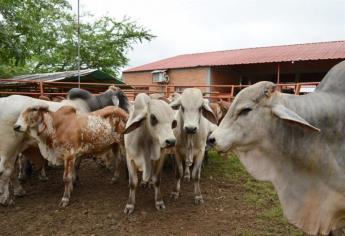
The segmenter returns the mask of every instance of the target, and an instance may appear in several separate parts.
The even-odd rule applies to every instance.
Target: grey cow
[[[220,151],[232,150],[239,158],[249,173],[257,179],[272,182],[278,194],[285,215],[290,222],[310,235],[328,235],[333,230],[343,227],[345,218],[345,61],[333,67],[318,86],[315,92],[307,95],[299,96],[280,93],[272,82],[259,82],[243,90],[237,95],[228,112],[218,128],[211,134],[209,141]]]
[[[176,122],[173,111],[166,102],[156,99],[152,99],[147,95],[142,93],[138,94],[134,102],[133,110],[130,114],[126,127],[124,139],[125,141],[126,157],[129,175],[129,182],[130,190],[128,202],[125,208],[124,212],[128,214],[132,213],[134,211],[135,203],[135,194],[138,183],[138,171],[143,171],[142,182],[145,186],[151,180],[153,184],[155,193],[155,206],[157,210],[165,209],[165,207],[160,190],[161,172],[164,162],[164,156],[175,145],[176,141],[175,137],[173,133],[173,129],[176,125]]]
[[[182,176],[184,175],[184,179],[188,181],[190,180],[190,168],[193,164],[193,167],[191,175],[194,182],[195,203],[198,204],[203,203],[203,199],[201,193],[199,184],[201,172],[201,167],[204,155],[207,137],[213,127],[209,122],[216,123],[216,119],[209,105],[207,100],[203,99],[201,91],[195,88],[188,88],[183,91],[182,95],[177,98],[170,105],[174,110],[179,109],[176,115],[177,127],[173,130],[177,140],[175,150],[175,155],[177,167],[177,181],[176,186],[172,193],[172,197],[176,199],[179,197],[180,189],[180,184]],[[183,171],[183,162],[185,163],[184,173]]]

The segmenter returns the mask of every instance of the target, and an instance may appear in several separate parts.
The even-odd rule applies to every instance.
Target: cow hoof
[[[157,210],[161,210],[165,209],[165,206],[163,201],[157,201],[155,204],[155,206]]]
[[[119,181],[119,177],[113,177],[111,180],[111,184],[114,184],[118,182]]]
[[[22,197],[26,195],[26,191],[21,187],[19,188],[14,189],[13,194],[14,192],[14,196],[18,197]]]
[[[132,204],[126,204],[126,206],[124,210],[124,213],[128,215],[132,214],[134,211],[134,205]]]
[[[171,192],[171,198],[174,198],[172,199],[177,200],[179,197],[179,192],[173,192],[175,191]]]
[[[4,206],[14,205],[14,201],[10,196],[9,194],[2,194],[2,196],[0,196],[0,204]]]
[[[198,205],[205,203],[204,202],[204,201],[201,195],[199,196],[195,196],[195,204]]]
[[[65,198],[62,198],[62,199],[59,205],[60,208],[64,208],[68,206],[67,205],[69,204],[69,199]]]
[[[4,206],[11,206],[15,204],[14,200],[11,198],[9,198],[5,200],[0,200],[0,204]]]
[[[190,182],[190,176],[189,175],[185,175],[184,178],[185,183],[186,182]]]
[[[44,182],[48,181],[48,177],[46,176],[39,175],[38,179],[43,182]]]

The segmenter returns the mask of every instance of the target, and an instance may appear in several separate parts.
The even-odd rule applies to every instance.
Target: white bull
[[[129,199],[124,211],[125,213],[129,214],[134,211],[135,199],[135,193],[138,182],[138,170],[143,172],[142,182],[146,185],[151,180],[153,184],[155,192],[155,206],[157,210],[164,209],[165,207],[160,190],[161,175],[161,170],[164,163],[164,156],[168,150],[174,146],[176,142],[172,129],[176,126],[176,122],[173,111],[166,102],[155,99],[151,99],[147,94],[138,94],[134,102],[133,111],[130,112],[130,116],[126,126],[125,137],[124,135],[125,141],[126,157],[129,175],[129,186],[130,188]]]
[[[239,158],[249,173],[257,179],[272,182],[278,194],[284,213],[288,220],[308,234],[315,235],[328,235],[331,231],[343,226],[345,222],[345,85],[345,61],[340,63],[330,70],[317,88],[314,93],[301,96],[283,94],[276,90],[276,86],[270,82],[260,82],[243,90],[237,95],[228,112],[218,128],[211,135],[208,141],[221,151],[232,150]]]
[[[211,109],[208,104],[208,101],[203,99],[201,91],[198,89],[192,88],[188,88],[183,91],[182,95],[176,98],[170,105],[173,109],[178,110],[176,115],[177,123],[177,127],[173,130],[177,140],[175,150],[175,155],[177,167],[177,182],[171,196],[176,199],[179,197],[180,191],[180,184],[183,173],[183,162],[185,162],[185,168],[184,177],[188,182],[190,179],[190,168],[193,164],[192,175],[194,182],[195,204],[203,203],[203,199],[201,193],[199,184],[201,172],[201,167],[205,152],[206,140],[213,126],[209,124],[209,122],[216,123],[216,119]]]

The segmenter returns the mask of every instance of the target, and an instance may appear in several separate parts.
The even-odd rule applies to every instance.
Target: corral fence
[[[115,86],[121,88],[130,100],[134,100],[135,96],[139,93],[145,93],[149,94],[158,93],[168,98],[172,94],[175,92],[181,93],[183,89],[192,87],[202,89],[204,96],[212,101],[220,100],[220,99],[231,102],[238,92],[242,89],[251,85],[190,85],[186,86],[174,85],[164,85],[160,84],[154,85],[137,84],[137,85],[116,84],[94,83],[80,83],[80,87],[89,91],[94,94],[98,94],[107,90],[109,86]],[[78,82],[63,82],[41,81],[34,81],[12,80],[0,79],[0,96],[6,96],[14,94],[31,96],[34,97],[45,96],[49,97],[62,96],[66,96],[68,91],[72,88],[78,87]],[[304,82],[302,83],[285,83],[277,84],[278,90],[285,92],[298,95],[308,93],[313,91],[320,82]]]

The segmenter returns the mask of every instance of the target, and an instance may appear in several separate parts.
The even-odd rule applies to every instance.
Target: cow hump
[[[327,73],[318,86],[315,91],[318,92],[318,91],[322,92],[335,93],[340,93],[345,95],[345,61],[342,61],[331,68],[331,70]]]

